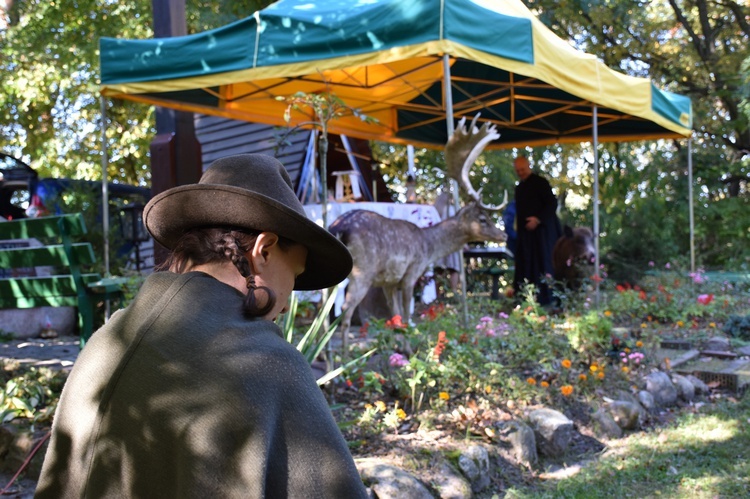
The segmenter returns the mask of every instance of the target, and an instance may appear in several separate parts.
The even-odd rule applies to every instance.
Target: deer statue
[[[507,204],[507,194],[504,202],[498,206],[484,205],[481,200],[479,191],[474,190],[469,180],[469,170],[484,147],[492,140],[499,137],[495,127],[486,125],[479,129],[475,128],[476,116],[469,129],[464,129],[465,119],[461,120],[456,131],[450,138],[445,147],[446,173],[457,180],[471,200],[453,216],[429,227],[421,228],[410,222],[386,218],[374,212],[362,210],[349,211],[334,221],[329,230],[350,249],[354,263],[345,296],[341,326],[344,352],[347,352],[347,335],[354,311],[371,287],[383,287],[387,303],[393,315],[400,315],[407,324],[410,316],[410,305],[415,284],[432,262],[462,249],[466,243],[484,241],[502,242],[506,240],[506,234],[496,226],[489,212],[500,210]]]

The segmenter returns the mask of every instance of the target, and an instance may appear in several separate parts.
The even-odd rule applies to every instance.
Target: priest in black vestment
[[[552,252],[555,242],[562,234],[561,224],[556,214],[557,200],[547,180],[532,172],[529,161],[526,157],[520,156],[514,160],[514,166],[520,181],[515,189],[517,244],[515,258],[514,290],[517,296],[525,281],[534,284],[538,290],[537,299],[541,305],[549,305],[552,301],[552,292],[548,284],[553,275],[552,260]]]

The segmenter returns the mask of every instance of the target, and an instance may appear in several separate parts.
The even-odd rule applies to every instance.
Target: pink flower
[[[702,294],[697,297],[697,301],[701,304],[703,305],[707,305],[711,303],[714,299],[714,295],[712,294]]]
[[[408,360],[400,353],[393,353],[389,358],[389,362],[390,366],[395,367],[402,367],[408,364]]]
[[[648,264],[649,267],[654,267],[655,265],[654,261],[649,261]]]
[[[670,269],[671,267],[670,261],[669,263],[668,261],[665,265],[666,270],[667,269]]]

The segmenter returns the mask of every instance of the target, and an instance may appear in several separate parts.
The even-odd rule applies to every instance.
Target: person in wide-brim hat
[[[42,499],[66,497],[239,497],[257,499],[269,497],[319,497],[363,499],[369,497],[350,453],[307,359],[287,339],[275,319],[287,310],[292,289],[315,289],[336,284],[347,276],[353,264],[349,252],[334,236],[307,219],[284,168],[276,159],[259,155],[239,155],[218,160],[209,167],[198,184],[176,187],[154,197],[144,209],[144,223],[157,242],[171,250],[164,270],[147,275],[134,299],[94,334],[79,355],[62,391],[35,497]]]
[[[189,229],[205,227],[229,227],[272,232],[307,247],[308,254],[305,272],[297,278],[294,289],[301,290],[321,289],[335,285],[347,277],[352,267],[352,258],[346,247],[334,236],[308,218],[292,187],[291,181],[283,165],[272,157],[258,154],[244,154],[218,159],[208,168],[198,183],[176,187],[158,194],[144,208],[143,219],[147,229],[157,242],[171,250]]]

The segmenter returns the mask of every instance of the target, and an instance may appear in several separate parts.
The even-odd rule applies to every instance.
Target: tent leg
[[[108,149],[106,133],[107,124],[106,109],[106,104],[104,96],[100,94],[101,122],[102,160],[102,219],[103,241],[104,246],[103,253],[104,271],[107,278],[110,274],[109,245],[109,220],[108,187]],[[110,300],[105,300],[105,321],[109,319],[110,313]]]
[[[592,109],[593,153],[594,151],[594,183],[593,202],[594,224],[595,258],[595,305],[598,310],[600,301],[600,288],[599,284],[600,272],[600,242],[599,237],[600,233],[599,216],[599,168],[598,145],[598,109],[595,104]]]
[[[689,215],[690,243],[690,264],[691,272],[695,273],[695,256],[694,233],[694,217],[693,182],[692,159],[692,137],[688,137],[688,175]]]

